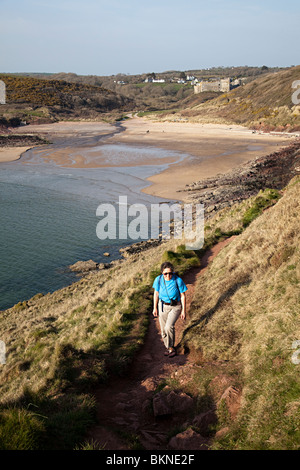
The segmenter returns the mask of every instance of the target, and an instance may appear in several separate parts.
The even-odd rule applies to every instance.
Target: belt
[[[168,302],[163,301],[163,304],[167,305],[171,305],[171,303],[166,303]],[[177,301],[176,305],[181,304],[179,303],[181,302]]]

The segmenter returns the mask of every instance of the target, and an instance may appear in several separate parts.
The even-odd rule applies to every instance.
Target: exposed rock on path
[[[178,374],[186,380],[197,366],[192,358],[179,349],[177,356],[170,358],[163,355],[165,350],[160,336],[158,320],[152,317],[145,341],[125,377],[116,377],[111,379],[108,384],[99,387],[96,392],[98,424],[91,429],[88,437],[106,450],[127,450],[134,447],[134,442],[138,441],[139,445],[146,450],[185,449],[199,449],[203,450],[208,448],[209,440],[197,432],[187,428],[193,424],[194,416],[193,412],[194,404],[193,398],[182,392],[174,392],[167,386],[160,390],[166,378]],[[202,257],[201,267],[192,268],[183,278],[188,288],[187,295],[187,312],[192,301],[195,283],[198,277],[205,270],[212,259],[231,239],[227,240],[216,245]],[[176,324],[176,343],[179,344],[184,326],[184,322],[180,318]],[[212,411],[212,415],[202,418],[202,430],[215,421],[215,416]],[[173,437],[168,436],[171,429],[183,426],[187,429]]]

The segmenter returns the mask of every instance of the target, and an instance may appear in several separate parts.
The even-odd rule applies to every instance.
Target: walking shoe
[[[176,356],[176,350],[173,348],[172,347],[169,351],[168,357],[172,358],[172,357]]]

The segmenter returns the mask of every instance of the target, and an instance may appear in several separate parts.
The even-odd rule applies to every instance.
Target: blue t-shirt
[[[165,302],[170,303],[170,298],[175,300],[180,301],[180,294],[188,290],[184,282],[181,278],[174,274],[170,280],[164,279],[163,275],[157,276],[155,279],[152,287],[159,293],[159,299]]]

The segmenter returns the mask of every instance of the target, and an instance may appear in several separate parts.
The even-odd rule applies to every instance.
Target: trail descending
[[[125,450],[142,448],[148,450],[161,450],[168,449],[169,433],[170,429],[182,424],[183,416],[170,415],[160,416],[154,416],[152,403],[153,395],[170,375],[178,373],[184,374],[185,370],[197,367],[190,356],[180,351],[175,357],[171,358],[164,356],[165,349],[160,335],[158,319],[152,317],[150,321],[150,325],[143,345],[134,360],[125,377],[113,377],[109,382],[98,388],[96,392],[97,408],[97,418],[98,424],[91,429],[88,438],[105,450]],[[201,266],[194,268],[187,273],[183,277],[188,289],[187,294],[187,316],[189,316],[189,309],[194,295],[195,285],[198,278],[205,270],[210,262],[231,239],[228,239],[215,245],[212,249],[207,251],[201,260]],[[179,342],[184,328],[184,322],[180,318],[176,324],[176,346]],[[200,448],[207,449],[207,443],[203,442]]]

